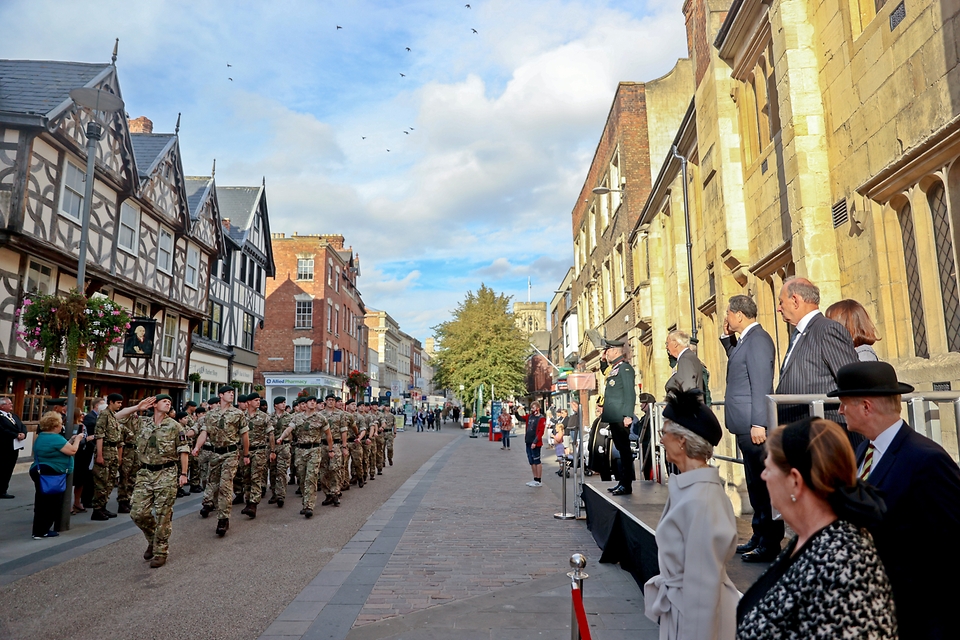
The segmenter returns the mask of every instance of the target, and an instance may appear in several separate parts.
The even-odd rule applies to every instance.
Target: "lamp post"
[[[77,106],[89,108],[92,112],[92,116],[86,127],[87,142],[86,147],[87,159],[85,179],[85,187],[78,252],[77,289],[86,296],[85,279],[88,237],[95,178],[95,166],[97,146],[103,135],[103,127],[98,121],[98,113],[105,115],[121,111],[125,105],[119,96],[100,89],[85,87],[70,90],[70,97]],[[67,419],[72,422],[76,406],[77,360],[68,362]],[[69,476],[60,521],[60,530],[69,530],[72,488],[72,476]]]
[[[692,260],[692,248],[690,218],[688,200],[687,159],[679,153],[678,148],[675,144],[672,148],[672,155],[681,162],[681,168],[684,215],[687,265],[688,273],[688,286],[691,320],[691,344],[698,344],[697,331],[695,293]]]

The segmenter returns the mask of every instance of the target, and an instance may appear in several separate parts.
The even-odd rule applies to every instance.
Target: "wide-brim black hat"
[[[916,389],[912,386],[898,381],[895,369],[888,363],[876,361],[855,362],[839,368],[837,375],[837,382],[838,388],[825,394],[829,397],[888,396],[912,393]]]
[[[698,435],[714,446],[718,445],[722,437],[722,429],[718,419],[710,408],[703,403],[699,389],[691,392],[667,393],[667,405],[663,411],[663,416]]]

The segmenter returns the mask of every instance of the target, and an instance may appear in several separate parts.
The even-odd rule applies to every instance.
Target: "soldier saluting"
[[[635,371],[625,357],[622,341],[605,339],[603,343],[604,349],[603,356],[610,368],[607,375],[603,395],[603,405],[601,420],[609,425],[612,439],[620,455],[619,485],[612,491],[613,495],[628,495],[632,493],[632,482],[635,478],[629,435],[635,409],[636,396]]]

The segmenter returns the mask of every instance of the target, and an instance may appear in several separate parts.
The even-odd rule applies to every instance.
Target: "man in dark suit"
[[[677,360],[671,376],[665,386],[666,392],[687,392],[698,388],[703,394],[705,390],[703,380],[703,364],[698,358],[695,352],[690,349],[690,335],[680,330],[674,330],[668,334],[666,341],[666,348],[670,357]]]
[[[1,397],[0,402],[0,499],[11,499],[15,497],[8,493],[9,482],[18,459],[20,443],[26,438],[26,429],[19,417],[14,414],[12,402],[9,397]]]
[[[801,278],[790,278],[784,282],[779,295],[778,310],[785,321],[795,328],[790,340],[790,346],[781,366],[779,382],[776,389],[776,394],[825,394],[836,387],[836,375],[842,366],[859,361],[849,332],[840,324],[823,316],[819,309],[820,289],[808,280]],[[781,405],[779,409],[778,422],[784,424],[803,418],[810,413],[807,405]],[[825,411],[825,418],[843,423],[837,410]],[[850,443],[855,446],[860,442],[860,437],[853,437]]]
[[[615,446],[620,454],[621,461],[618,475],[619,485],[612,490],[613,495],[628,495],[632,493],[632,483],[635,478],[634,464],[630,444],[630,431],[635,409],[636,397],[635,372],[632,366],[625,358],[622,341],[612,340],[603,340],[603,356],[610,368],[607,375],[603,394],[604,402],[600,421],[607,423]]]
[[[757,305],[749,296],[737,295],[729,300],[724,323],[724,335],[720,338],[728,358],[724,410],[726,427],[736,438],[744,463],[744,471],[750,503],[754,512],[752,520],[753,534],[749,541],[736,548],[744,562],[770,562],[779,554],[781,542],[784,536],[783,520],[774,520],[768,490],[762,476],[766,454],[764,445],[767,435],[766,395],[773,393],[775,350],[771,337],[756,321]]]
[[[913,387],[899,382],[893,366],[882,362],[858,362],[840,368],[838,375],[838,388],[827,394],[841,399],[840,411],[846,419],[849,429],[868,438],[857,450],[858,473],[861,479],[877,488],[885,502],[887,510],[880,524],[870,529],[892,585],[900,636],[904,640],[957,638],[957,628],[954,610],[960,591],[954,578],[960,571],[960,469],[940,445],[918,433],[900,418],[901,394],[913,391]]]

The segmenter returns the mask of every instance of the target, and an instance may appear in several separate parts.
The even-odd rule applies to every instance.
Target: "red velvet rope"
[[[591,637],[582,600],[582,593],[580,589],[574,588],[572,591],[572,597],[575,614],[578,622],[580,636],[582,640],[591,640]]]

